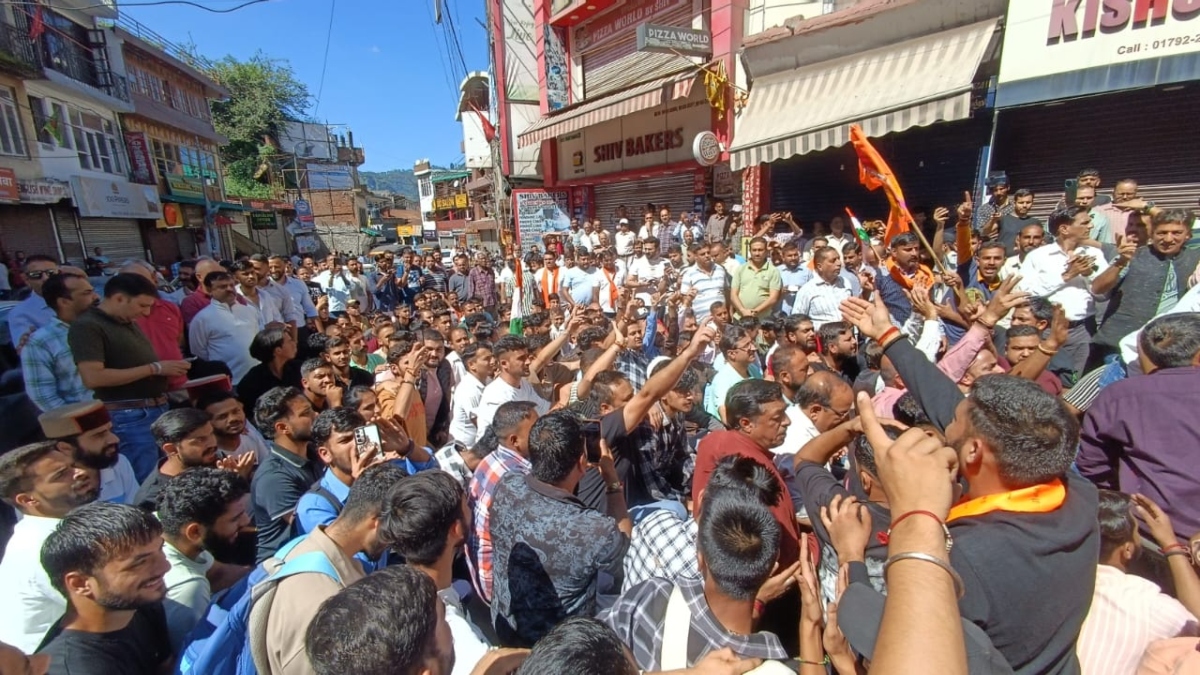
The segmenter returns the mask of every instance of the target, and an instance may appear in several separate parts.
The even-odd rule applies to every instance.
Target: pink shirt
[[[1141,577],[1123,572],[1115,567],[1101,564],[1098,568],[1092,605],[1081,629],[1077,645],[1077,653],[1083,675],[1128,675],[1136,671],[1146,649],[1152,641],[1183,635],[1197,635],[1196,618],[1189,613],[1179,601],[1162,593],[1157,585]]]
[[[983,347],[988,337],[988,331],[976,322],[951,350],[948,350],[936,367],[957,383],[965,374],[970,365]],[[886,387],[872,398],[872,405],[877,416],[886,419],[894,419],[894,406],[907,390],[890,387]]]

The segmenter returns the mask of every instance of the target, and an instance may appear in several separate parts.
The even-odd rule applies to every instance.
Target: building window
[[[15,156],[26,156],[26,151],[19,111],[17,106],[15,90],[5,87],[0,87],[0,155]]]
[[[161,141],[157,139],[152,139],[152,150],[160,175],[182,175],[190,177],[214,180],[218,180],[216,156],[214,152],[201,148],[183,146]]]
[[[115,126],[112,121],[94,114],[69,108],[71,135],[83,169],[121,175],[125,174],[121,158],[120,146],[116,133]]]
[[[431,181],[429,177],[424,177],[419,180],[419,185],[420,195],[423,197],[428,197],[433,195],[433,190]]]

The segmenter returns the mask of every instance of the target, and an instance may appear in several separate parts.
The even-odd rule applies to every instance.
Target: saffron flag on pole
[[[851,141],[859,161],[859,178],[862,185],[870,190],[883,189],[889,201],[890,209],[883,242],[885,246],[889,245],[892,238],[902,233],[910,231],[914,221],[907,207],[902,190],[889,166],[873,146],[859,125],[851,125],[850,133]]]

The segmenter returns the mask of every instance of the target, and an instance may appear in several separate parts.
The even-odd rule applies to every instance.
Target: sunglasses
[[[56,269],[52,270],[43,270],[28,272],[25,276],[30,279],[41,279],[59,274],[59,270]]]

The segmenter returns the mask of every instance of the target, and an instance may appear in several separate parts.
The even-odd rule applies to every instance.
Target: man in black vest
[[[1093,343],[1087,370],[1100,365],[1108,354],[1117,353],[1119,341],[1125,336],[1138,329],[1154,317],[1170,310],[1187,291],[1187,280],[1200,262],[1200,249],[1184,249],[1191,235],[1191,214],[1185,210],[1170,209],[1157,212],[1152,218],[1149,244],[1129,255],[1128,247],[1122,247],[1117,260],[1093,282],[1093,292],[1110,294],[1108,307]]]

